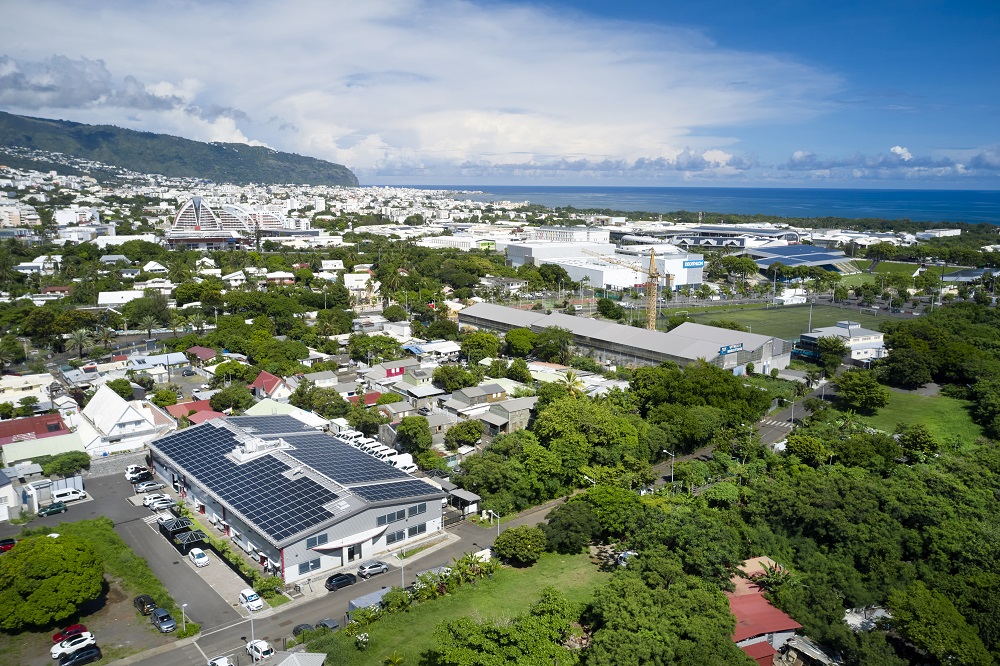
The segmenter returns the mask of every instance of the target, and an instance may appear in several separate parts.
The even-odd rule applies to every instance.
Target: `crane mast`
[[[659,279],[664,277],[670,280],[673,275],[659,273],[656,267],[655,258],[655,250],[651,247],[648,268],[618,259],[606,256],[587,250],[582,251],[587,254],[593,256],[609,263],[629,268],[638,272],[646,274],[645,292],[646,314],[647,319],[646,326],[647,330],[656,330],[656,322],[658,310],[658,293]]]

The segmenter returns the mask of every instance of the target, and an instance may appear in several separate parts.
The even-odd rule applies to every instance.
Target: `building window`
[[[318,558],[305,562],[299,564],[298,571],[299,575],[303,575],[316,570],[320,568],[320,560],[321,559]]]
[[[426,503],[421,503],[414,506],[409,507],[408,512],[409,516],[412,517],[416,515],[422,514],[426,512]]]
[[[321,534],[314,537],[307,538],[307,548],[312,549],[319,545],[324,544],[328,542],[328,534]]]
[[[395,522],[403,520],[406,518],[406,510],[400,510],[395,512],[394,512],[377,517],[377,526],[383,526]]]
[[[426,522],[418,525],[410,527],[408,530],[408,536],[411,538],[426,532]]]
[[[405,532],[402,530],[386,534],[386,544],[389,545],[404,540],[405,536]]]

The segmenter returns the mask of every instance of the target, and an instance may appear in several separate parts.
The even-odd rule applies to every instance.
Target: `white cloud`
[[[890,150],[891,153],[897,156],[905,162],[913,159],[912,155],[908,149],[897,145],[898,146],[893,146]]]
[[[578,172],[647,169],[649,173],[690,170],[719,175],[742,172],[753,159],[734,154],[735,136],[712,136],[717,130],[757,123],[794,122],[824,113],[826,96],[840,86],[839,78],[786,57],[725,48],[690,30],[593,19],[520,5],[500,5],[453,0],[375,0],[364,2],[297,0],[280,4],[251,0],[238,4],[201,2],[107,3],[106,10],[49,0],[6,6],[5,18],[20,29],[6,33],[0,61],[0,107],[19,113],[58,109],[75,120],[104,122],[198,138],[254,139],[278,148],[342,162],[374,180],[387,173],[452,173],[463,168]]]

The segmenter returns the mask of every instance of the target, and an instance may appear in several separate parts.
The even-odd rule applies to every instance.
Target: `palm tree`
[[[78,348],[80,358],[82,358],[84,349],[92,344],[93,340],[88,330],[82,328],[76,330],[71,333],[68,339],[70,346]]]
[[[200,336],[203,332],[206,321],[204,316],[200,313],[196,313],[190,316],[189,322],[195,329]]]
[[[138,322],[140,329],[147,330],[148,338],[152,338],[152,330],[158,326],[159,326],[159,322],[153,315],[144,315]]]
[[[168,323],[174,337],[177,337],[177,330],[185,324],[186,319],[175,311],[171,311]]]
[[[109,347],[116,337],[115,331],[111,327],[104,326],[99,329],[97,336],[97,340],[105,347]]]
[[[576,372],[572,370],[568,370],[559,382],[572,396],[581,396],[583,393],[584,384]]]

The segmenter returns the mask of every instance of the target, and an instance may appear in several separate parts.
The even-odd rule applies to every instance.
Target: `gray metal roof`
[[[544,312],[528,311],[487,303],[478,303],[461,310],[459,314],[460,318],[465,317],[481,317],[491,319],[495,318],[515,327],[530,328],[536,321],[547,316]]]

